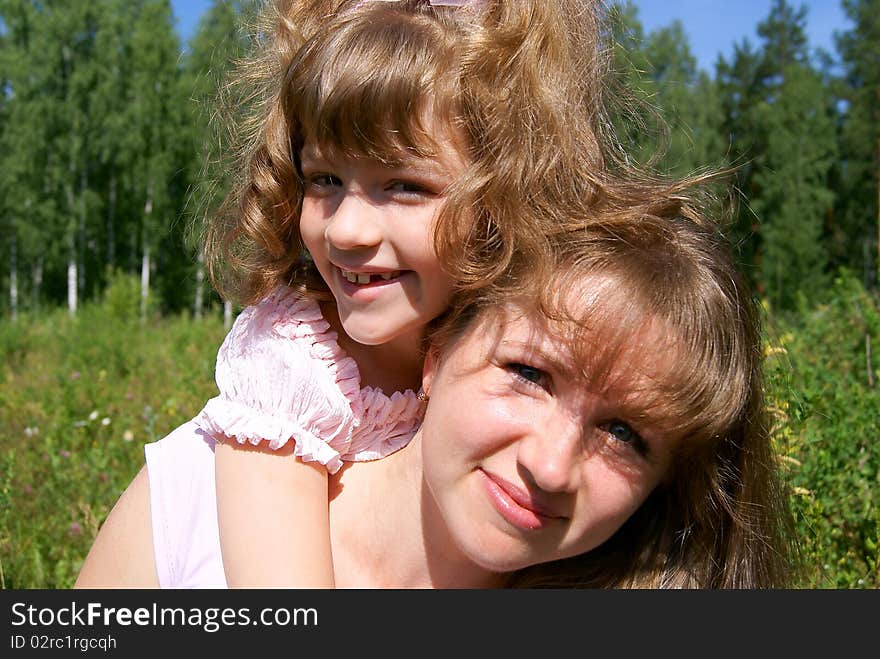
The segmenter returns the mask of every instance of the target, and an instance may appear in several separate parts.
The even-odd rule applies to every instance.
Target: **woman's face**
[[[505,572],[590,551],[610,537],[637,509],[667,473],[677,441],[672,425],[648,404],[672,357],[660,349],[660,334],[649,327],[638,333],[636,343],[620,354],[599,387],[591,386],[585,365],[574,363],[566,341],[522,314],[510,309],[486,313],[437,356],[428,356],[423,383],[430,399],[421,433],[424,478],[429,494],[429,509],[439,513],[455,544],[468,560],[492,572]],[[586,335],[592,345],[603,346],[602,337]]]

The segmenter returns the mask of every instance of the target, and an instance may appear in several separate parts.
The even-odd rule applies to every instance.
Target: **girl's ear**
[[[428,349],[424,362],[422,378],[422,390],[426,397],[430,395],[431,386],[439,368],[440,362],[439,350],[434,347]]]

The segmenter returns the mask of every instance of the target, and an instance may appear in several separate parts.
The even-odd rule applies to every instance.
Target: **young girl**
[[[336,586],[365,588],[608,587],[761,588],[787,585],[790,552],[789,520],[769,438],[761,381],[761,344],[756,308],[719,230],[665,197],[656,204],[649,200],[601,217],[581,217],[586,228],[559,233],[540,280],[514,265],[491,285],[455,296],[451,311],[432,334],[421,385],[429,399],[423,423],[409,443],[383,460],[350,463],[331,477],[330,525]],[[172,587],[221,587],[225,585],[215,506],[214,440],[191,422],[147,448],[147,465],[113,510],[83,567],[77,586],[130,587],[158,585]]]
[[[589,3],[560,0],[547,2],[341,1],[297,0],[270,4],[262,57],[244,67],[262,86],[263,107],[243,169],[247,175],[208,234],[207,252],[213,280],[223,295],[249,304],[222,345],[215,374],[220,392],[197,417],[197,424],[221,441],[216,452],[219,528],[229,586],[333,586],[326,480],[346,461],[381,459],[406,445],[418,426],[424,409],[418,390],[426,327],[446,310],[453,288],[480,288],[502,273],[514,258],[539,262],[549,226],[561,221],[571,200],[598,197],[603,163],[596,16]],[[542,212],[523,214],[525,205]]]

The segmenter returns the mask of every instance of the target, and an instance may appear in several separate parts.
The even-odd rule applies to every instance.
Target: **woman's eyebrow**
[[[522,351],[527,355],[529,359],[536,359],[543,366],[551,369],[565,376],[575,376],[577,372],[573,365],[573,360],[561,355],[555,350],[547,350],[542,346],[546,343],[554,344],[553,342],[544,340],[532,341],[513,339],[502,339],[499,346],[514,348]]]

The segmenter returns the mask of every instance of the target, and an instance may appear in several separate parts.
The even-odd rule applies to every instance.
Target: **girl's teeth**
[[[388,281],[400,275],[400,271],[395,271],[378,274],[358,273],[343,270],[342,273],[346,280],[352,283],[363,284],[367,284],[374,280],[374,278],[379,278],[385,281]]]

